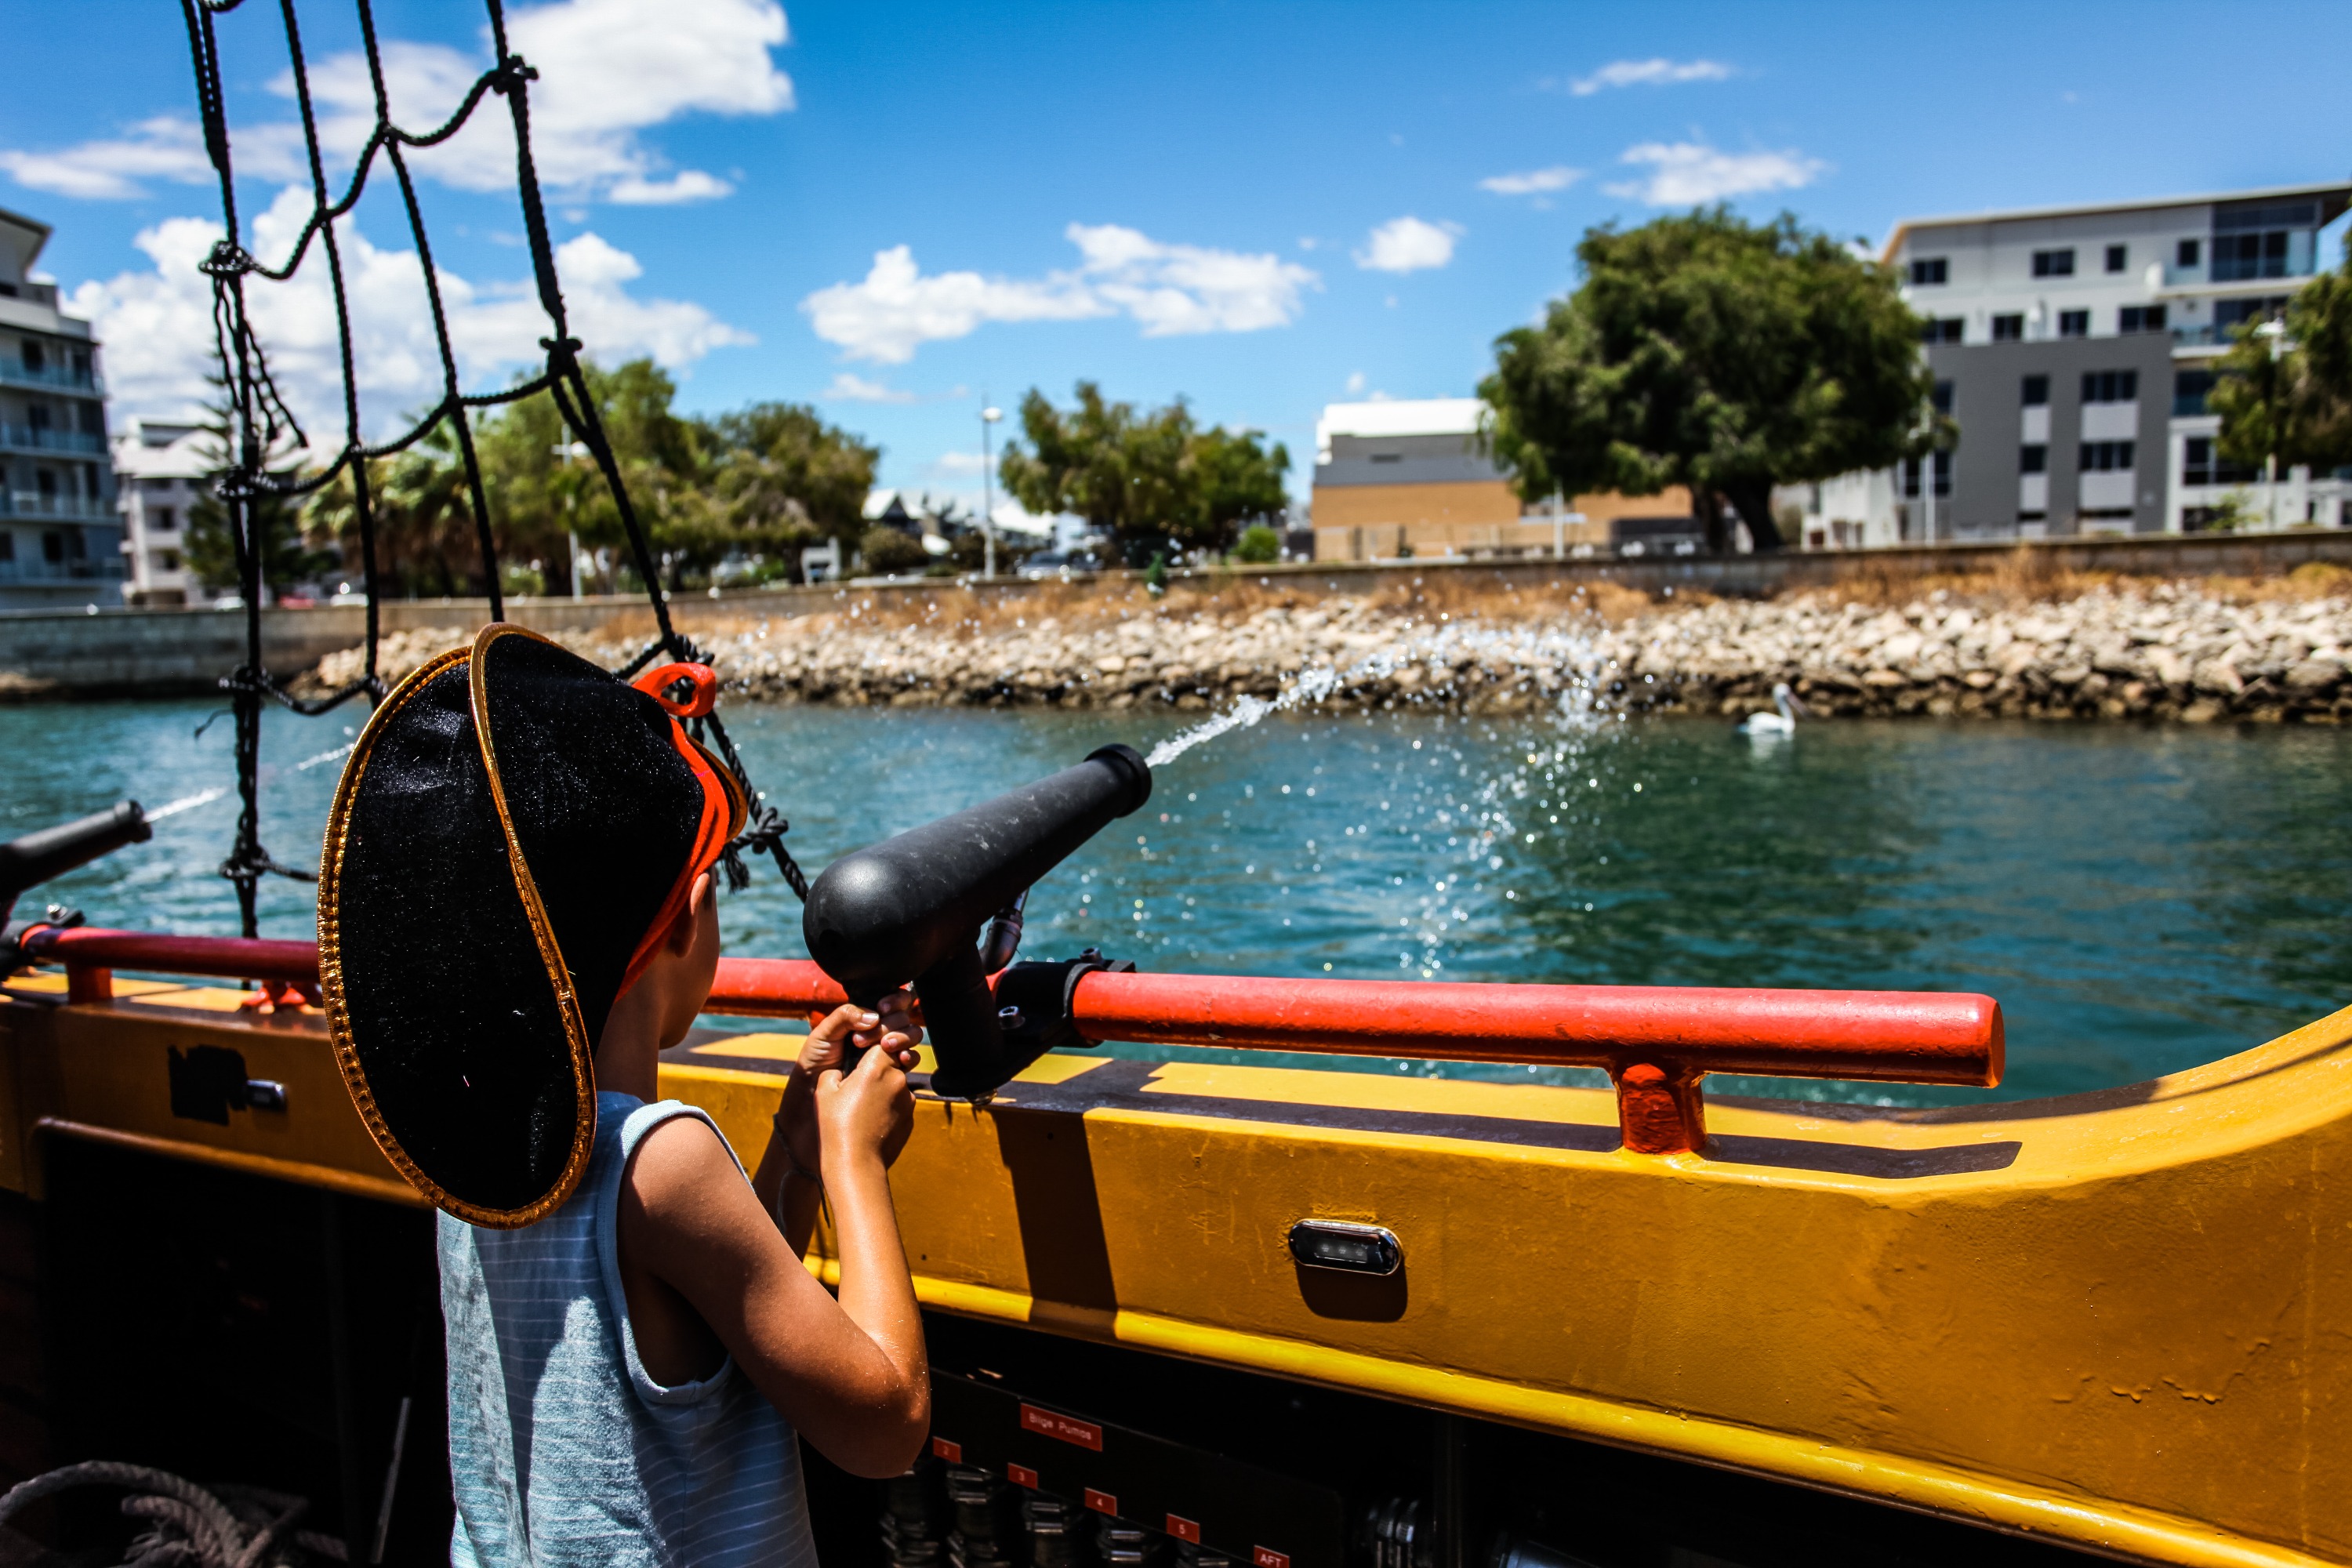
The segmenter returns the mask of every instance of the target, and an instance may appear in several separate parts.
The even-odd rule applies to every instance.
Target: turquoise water
[[[2323,730],[1843,721],[1806,725],[1792,742],[1758,746],[1714,722],[1675,719],[1591,725],[1404,715],[1281,718],[1226,735],[1161,770],[1150,805],[1109,829],[1036,890],[1024,952],[1045,957],[1092,943],[1154,970],[1404,978],[1978,990],[2001,1000],[2010,1029],[2009,1099],[2126,1083],[2242,1049],[2352,1001],[2352,734]],[[1179,728],[1174,716],[738,706],[731,721],[756,777],[794,821],[791,843],[813,873],[834,856],[1066,764],[1108,739],[1148,746]],[[228,721],[195,737],[209,704],[127,702],[0,710],[9,783],[0,832],[18,833],[132,795],[152,807],[231,778]],[[157,837],[51,885],[97,923],[231,933],[235,900],[214,872],[235,823],[227,797],[158,824]],[[282,861],[311,865],[351,718],[266,720],[264,841]],[[797,907],[771,868],[722,908],[730,952],[802,957]],[[310,889],[278,881],[265,889],[264,934],[310,935]],[[1854,1085],[1849,1097],[1924,1104],[1982,1094]],[[1820,1085],[1717,1080],[1721,1089],[1819,1095]]]

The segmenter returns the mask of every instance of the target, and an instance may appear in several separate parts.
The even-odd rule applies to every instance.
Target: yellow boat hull
[[[920,1299],[936,1310],[1242,1368],[1776,1478],[2133,1559],[2205,1565],[2352,1562],[2352,1009],[2237,1057],[2144,1085],[2064,1099],[1926,1112],[1713,1099],[1706,1152],[1647,1157],[1620,1150],[1609,1090],[1051,1055],[982,1111],[927,1097],[892,1182]],[[61,981],[32,980],[0,1024],[0,1184],[40,1196],[44,1137],[97,1140],[413,1204],[349,1107],[316,1014],[255,1017],[227,991],[119,983],[112,1002],[64,1005]],[[760,1155],[794,1038],[771,1034],[708,1040],[668,1053],[663,1089],[709,1110],[748,1163]],[[170,1054],[205,1045],[240,1052],[248,1073],[285,1084],[288,1109],[201,1121],[173,1113]],[[1299,1268],[1284,1244],[1291,1224],[1311,1216],[1379,1224],[1400,1238],[1405,1264],[1388,1279]]]

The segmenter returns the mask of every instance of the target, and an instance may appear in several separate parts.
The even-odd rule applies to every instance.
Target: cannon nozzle
[[[28,889],[131,843],[146,841],[152,836],[142,808],[135,800],[125,800],[107,809],[65,824],[27,834],[0,845],[0,921],[6,920],[16,900]]]
[[[942,1095],[973,1098],[994,1090],[1023,1065],[1008,1052],[978,944],[982,928],[1111,821],[1142,806],[1151,793],[1151,770],[1134,748],[1117,743],[1095,750],[1081,763],[836,860],[813,884],[803,912],[803,932],[811,956],[860,1005],[870,1005],[892,989],[911,984],[919,996],[938,1063],[932,1085]]]

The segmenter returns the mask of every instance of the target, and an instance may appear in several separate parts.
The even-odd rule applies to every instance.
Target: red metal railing
[[[1980,1086],[1999,1083],[2003,1066],[2003,1024],[1996,1001],[1969,994],[1423,983],[1095,973],[1080,980],[1073,999],[1074,1023],[1087,1038],[1343,1055],[1366,1055],[1601,1068],[1616,1085],[1624,1147],[1652,1153],[1701,1148],[1706,1141],[1700,1077],[1708,1072]],[[316,996],[317,965],[313,943],[172,936],[92,929],[40,928],[25,940],[26,955],[65,963],[72,1001],[106,1000],[113,968],[258,980]],[[731,958],[720,960],[708,1011],[743,1016],[800,1016],[828,1010],[846,997],[813,962]]]

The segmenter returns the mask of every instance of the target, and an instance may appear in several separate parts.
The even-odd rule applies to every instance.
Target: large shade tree
[[[1074,408],[1065,412],[1034,388],[1021,405],[1023,439],[1006,443],[998,474],[1009,492],[1033,513],[1074,512],[1113,536],[1126,560],[1139,566],[1155,555],[1228,548],[1245,524],[1280,515],[1286,502],[1286,449],[1278,443],[1268,446],[1261,433],[1199,427],[1182,400],[1147,413],[1104,398],[1097,383],[1079,382]]]
[[[1478,388],[1490,409],[1487,443],[1529,501],[1558,492],[1652,494],[1673,485],[1687,486],[1716,548],[1723,547],[1722,503],[1729,503],[1759,551],[1782,543],[1769,501],[1773,487],[1888,466],[1949,441],[1952,427],[1931,411],[1932,378],[1920,350],[1921,323],[1900,299],[1893,273],[1789,216],[1752,225],[1720,206],[1659,219],[1624,233],[1609,225],[1589,230],[1577,249],[1584,279],[1574,293],[1549,305],[1543,324],[1514,330],[1497,339],[1496,368]]]

